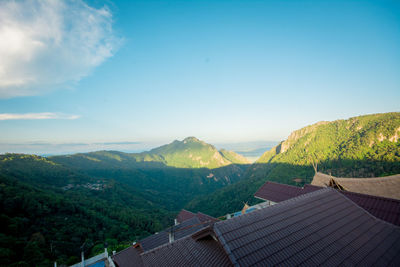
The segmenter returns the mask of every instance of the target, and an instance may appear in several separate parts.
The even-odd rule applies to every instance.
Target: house
[[[341,186],[344,190],[358,193],[371,195],[384,197],[394,199],[400,200],[400,174],[395,175],[391,176],[372,178],[341,178],[335,177],[318,172],[314,175],[311,185],[323,187],[332,186]]]
[[[145,238],[139,241],[132,246],[112,256],[112,258],[116,266],[123,267],[127,267],[144,266],[144,262],[141,258],[145,257],[149,260],[154,260],[158,257],[151,257],[145,255],[154,255],[155,251],[162,251],[164,247],[170,248],[169,244],[175,244],[175,243],[188,245],[189,243],[197,247],[198,243],[194,243],[186,240],[185,237],[189,237],[200,230],[205,228],[219,220],[213,217],[200,212],[195,213],[182,209],[175,220],[175,224],[167,229]],[[211,244],[212,246],[212,242],[201,242],[205,244],[199,247],[206,247]],[[171,245],[175,249],[179,249],[180,246]],[[184,238],[186,241],[179,241]]]
[[[146,251],[142,250],[137,245],[135,249],[130,248],[113,256],[116,266],[263,266],[280,265],[284,266],[303,265],[307,266],[312,265],[341,266],[346,265],[377,266],[400,266],[400,226],[388,223],[374,216],[344,194],[332,188],[319,188],[311,185],[308,189],[303,188],[299,190],[290,187],[289,192],[301,192],[291,198],[287,195],[285,200],[276,195],[273,201],[278,203],[223,221],[214,221],[203,224],[185,236]],[[135,265],[130,261],[128,265],[117,259],[124,253],[126,258],[130,250],[135,252],[130,256]]]
[[[384,221],[400,226],[400,200],[358,193],[342,190],[337,190],[342,194],[362,208],[374,216]],[[322,189],[323,187],[312,185],[305,185],[303,188],[294,186],[267,181],[264,185],[263,184],[255,194],[255,197],[259,199],[276,203],[283,201],[305,194]]]

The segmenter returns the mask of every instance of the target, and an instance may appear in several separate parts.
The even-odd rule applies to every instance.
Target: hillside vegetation
[[[109,244],[110,249],[117,250],[132,242],[162,229],[171,224],[176,213],[190,200],[195,196],[204,195],[240,180],[243,176],[247,167],[246,160],[233,152],[226,151],[220,152],[210,145],[192,137],[143,153],[125,153],[114,151],[102,151],[44,158],[36,155],[12,154],[0,155],[0,187],[1,211],[0,220],[3,227],[0,231],[0,263],[9,266],[50,266],[55,259],[60,264],[72,264],[79,261],[80,247],[84,244],[85,253],[88,257],[102,251],[105,239]]]
[[[243,205],[243,201],[255,202],[252,196],[259,187],[268,180],[288,184],[301,186],[306,183],[310,183],[314,174],[313,163],[317,163],[319,171],[342,177],[364,177],[383,176],[400,173],[400,113],[386,113],[355,117],[345,120],[339,120],[331,122],[320,122],[295,131],[284,141],[269,151],[265,152],[246,172],[246,178],[235,184],[222,189],[210,195],[197,198],[187,205],[187,209],[198,210],[217,216],[240,209]]]
[[[232,164],[247,164],[250,162],[245,158],[232,151],[223,150],[219,151],[213,146],[202,141],[194,137],[189,137],[181,141],[175,141],[170,144],[154,149],[149,152],[141,154],[145,156],[150,155],[156,157],[160,157],[162,162],[169,166],[184,168],[207,168],[212,169],[225,166]]]
[[[0,233],[0,258],[1,266],[52,266],[52,260],[56,260],[60,263],[72,264],[79,261],[80,247],[85,242],[85,254],[89,255],[97,253],[103,249],[103,242],[107,239],[113,249],[118,249],[118,243],[138,238],[160,230],[169,223],[172,214],[161,206],[147,199],[134,188],[117,182],[113,180],[95,179],[84,174],[70,170],[45,158],[33,155],[7,154],[0,156],[0,219],[2,227]]]

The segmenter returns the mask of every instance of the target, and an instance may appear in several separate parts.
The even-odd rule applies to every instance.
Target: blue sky
[[[294,130],[322,120],[336,120],[364,114],[399,111],[400,94],[400,5],[398,1],[150,1],[50,1],[1,1],[0,9],[0,152],[35,152],[36,147],[40,147],[36,153],[73,151],[77,144],[89,144],[85,149],[144,149],[188,136],[195,136],[211,143],[246,142],[262,140],[283,140]]]

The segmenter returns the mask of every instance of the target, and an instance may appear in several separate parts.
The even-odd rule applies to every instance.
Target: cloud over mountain
[[[97,8],[91,7],[81,0],[64,1],[58,0],[25,0],[23,1],[0,1],[0,64],[0,98],[7,98],[40,94],[44,92],[73,84],[89,74],[97,66],[113,55],[121,40],[114,35],[112,27],[112,13],[107,7]]]

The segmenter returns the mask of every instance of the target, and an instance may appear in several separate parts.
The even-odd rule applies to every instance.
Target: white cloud
[[[0,98],[7,98],[19,96],[34,95],[65,86],[78,81],[89,74],[92,70],[106,59],[112,56],[121,40],[114,36],[112,28],[112,14],[107,7],[97,9],[88,5],[81,0],[31,0],[11,1],[5,0],[0,2]]]
[[[81,116],[77,115],[72,115],[56,113],[46,112],[44,113],[26,113],[22,114],[10,113],[0,113],[0,121],[3,120],[34,120],[53,119],[65,119],[70,120],[77,119]]]

